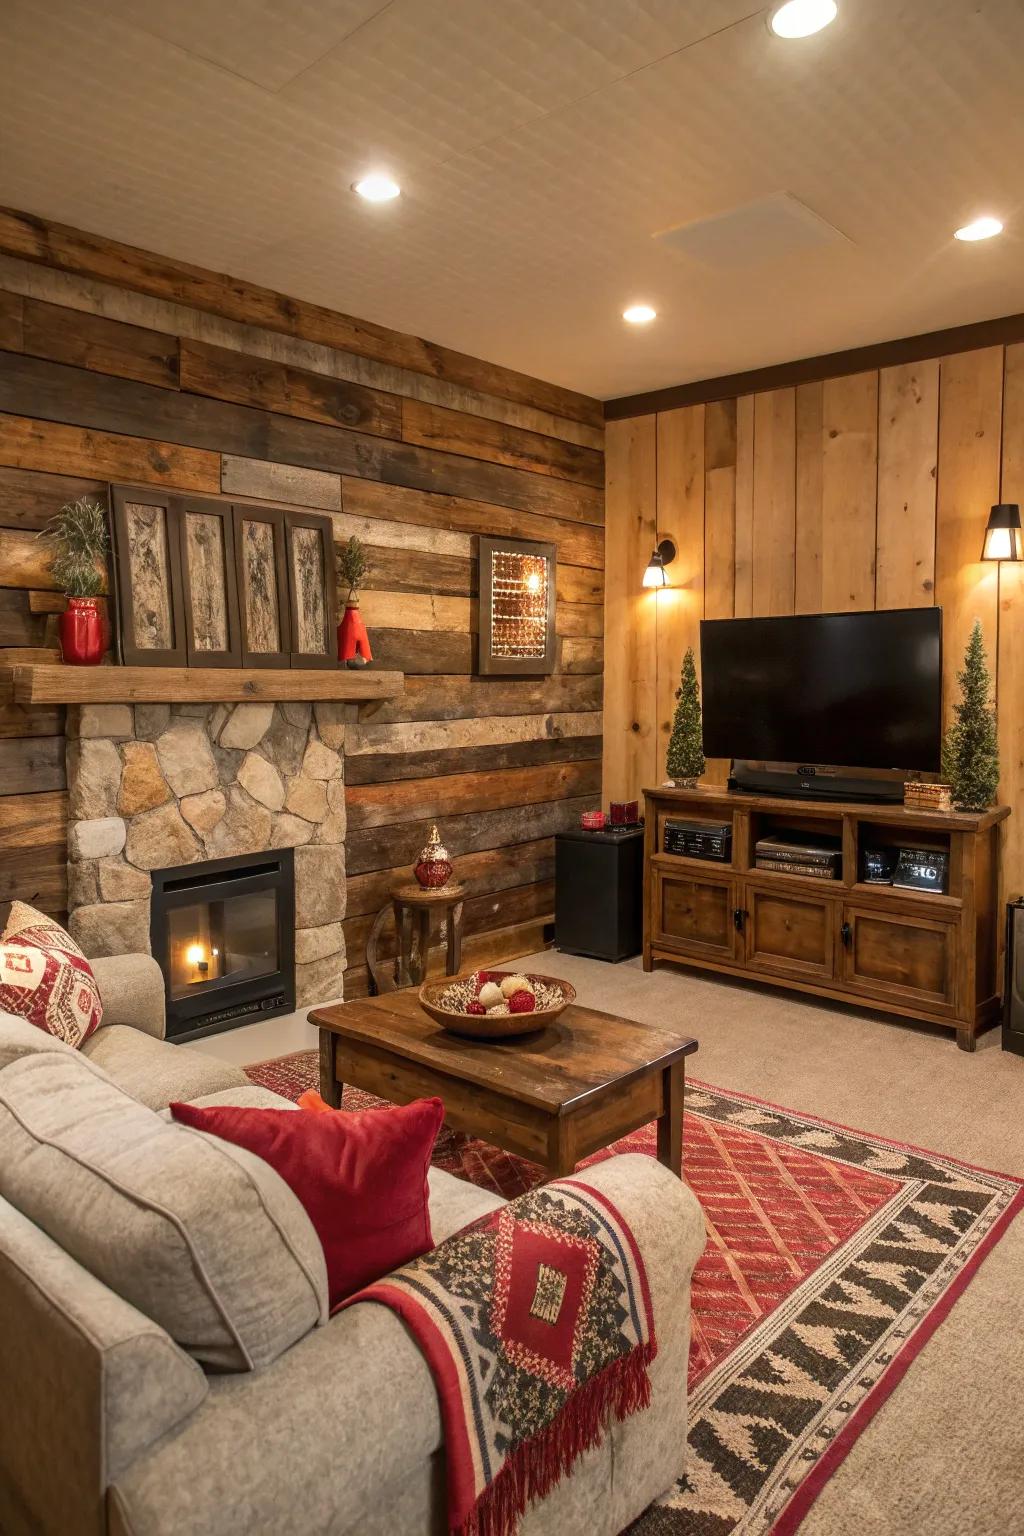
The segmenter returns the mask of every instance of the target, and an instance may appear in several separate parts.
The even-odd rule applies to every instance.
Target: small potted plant
[[[667,774],[676,786],[690,788],[695,786],[706,765],[702,747],[702,729],[700,696],[693,649],[688,647],[682,665],[680,686],[676,691],[677,702],[667,755]]]
[[[106,587],[106,570],[109,541],[106,513],[101,506],[86,497],[63,505],[41,532],[53,548],[52,575],[67,597],[67,607],[59,619],[59,636],[63,662],[75,665],[95,665],[101,662],[105,647],[104,626],[98,599]]]
[[[359,610],[358,589],[366,572],[366,557],[361,541],[353,535],[341,550],[338,559],[338,569],[342,583],[348,587],[345,610],[338,627],[338,660],[351,669],[367,665],[373,659],[367,632]]]

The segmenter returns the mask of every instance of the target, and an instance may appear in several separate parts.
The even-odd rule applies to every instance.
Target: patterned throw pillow
[[[98,987],[87,959],[65,930],[52,919],[21,902],[14,901],[0,941],[0,1009],[20,1017],[76,1048],[98,1027],[103,1013]]]

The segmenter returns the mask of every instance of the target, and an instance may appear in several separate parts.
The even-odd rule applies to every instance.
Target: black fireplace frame
[[[295,1010],[295,934],[294,849],[286,848],[255,854],[246,854],[152,871],[150,926],[151,949],[164,975],[167,1039],[176,1042],[192,1040]],[[229,976],[218,978],[185,998],[171,998],[168,913],[174,908],[193,904],[197,898],[212,900],[275,888],[278,970],[242,981]]]

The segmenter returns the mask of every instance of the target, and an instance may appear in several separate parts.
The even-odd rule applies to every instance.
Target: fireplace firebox
[[[152,952],[164,974],[167,1012],[167,1038],[179,1041],[190,1040],[295,1009],[295,929],[294,852],[290,848],[153,871],[150,931]]]

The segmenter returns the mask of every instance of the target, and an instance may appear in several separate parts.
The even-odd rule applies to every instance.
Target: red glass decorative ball
[[[520,1014],[532,1012],[536,1007],[536,999],[532,994],[524,990],[520,990],[512,994],[508,1001],[509,1010],[510,1014]]]
[[[486,1009],[483,1004],[477,1001],[471,1001],[466,1006],[466,1010],[467,1014],[475,1016],[482,1016],[486,1015]]]

